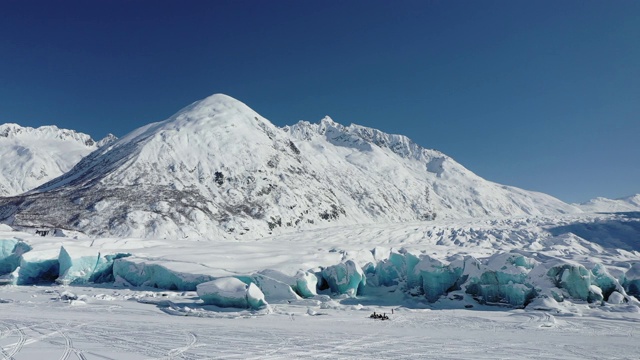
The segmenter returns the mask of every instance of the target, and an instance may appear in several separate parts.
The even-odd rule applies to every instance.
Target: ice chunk
[[[625,301],[625,296],[620,293],[616,291],[613,291],[609,296],[607,302],[611,304],[623,304]]]
[[[549,269],[547,273],[557,287],[566,290],[571,298],[592,302],[602,300],[602,296],[601,291],[594,292],[595,289],[591,287],[591,273],[581,264],[565,262],[565,263],[554,266]]]
[[[422,280],[422,288],[426,297],[429,302],[434,302],[438,300],[440,296],[448,292],[455,285],[462,273],[462,268],[453,268],[436,259],[432,258],[428,256],[424,256],[416,266],[414,272],[418,274]]]
[[[246,297],[249,308],[254,309],[259,309],[264,307],[268,305],[264,295],[260,289],[254,284],[250,283],[247,288]]]
[[[198,284],[210,281],[214,279],[212,276],[204,274],[195,274],[171,270],[164,266],[165,263],[161,261],[148,260],[131,257],[116,259],[113,264],[113,276],[122,283],[129,284],[133,286],[147,286],[169,290],[192,291],[196,290]]]
[[[625,278],[624,282],[624,286],[628,294],[634,296],[640,300],[640,262],[636,262],[631,265],[629,270],[625,273],[624,278]]]
[[[296,287],[297,293],[303,297],[312,297],[317,295],[316,286],[317,288],[318,278],[314,273],[300,270],[295,276],[296,282]]]
[[[77,295],[73,293],[68,291],[64,291],[64,292],[60,294],[60,299],[63,300],[68,301],[77,300],[78,298],[78,296]]]
[[[595,285],[590,285],[589,290],[590,294],[589,294],[591,303],[592,302],[599,301],[602,301],[604,298],[602,293],[602,289]]]
[[[293,290],[291,286],[261,273],[258,273],[251,276],[251,280],[262,292],[268,302],[285,302],[291,300],[299,300],[300,298]],[[283,279],[287,281],[287,278]]]
[[[592,276],[592,282],[596,285],[601,289],[603,299],[607,300],[611,294],[615,291],[626,294],[623,288],[616,278],[610,275],[606,268],[602,264],[598,264],[591,270]]]
[[[0,239],[0,275],[10,274],[16,270],[20,263],[21,257],[23,254],[31,250],[30,246],[23,242],[15,239]]]
[[[48,249],[44,250],[32,250],[22,255],[20,262],[20,271],[19,269],[17,284],[20,285],[28,285],[49,282],[47,283],[52,283],[59,277],[58,249]]]
[[[113,260],[128,256],[130,254],[115,254],[103,255],[99,252],[90,248],[68,246],[61,246],[58,259],[59,263],[59,276],[56,282],[63,284],[83,284],[89,282],[113,282]]]
[[[267,305],[267,303],[262,292],[255,284],[251,283],[247,284],[235,277],[225,277],[197,285],[197,290],[198,296],[202,299],[205,304],[215,305],[221,307],[249,308],[254,309],[259,309]]]
[[[376,278],[379,286],[390,286],[404,284],[404,288],[411,289],[422,286],[422,281],[419,273],[414,272],[415,266],[419,263],[420,259],[416,256],[403,249],[398,250],[392,249],[389,255],[388,259],[384,259],[378,263],[375,269]]]
[[[535,291],[534,287],[528,280],[528,274],[530,270],[535,264],[534,260],[523,258],[521,254],[505,253],[493,255],[487,259],[485,264],[478,264],[468,272],[468,279],[466,283],[466,292],[473,295],[481,298],[482,302],[491,303],[505,303],[519,307],[526,306],[531,299],[535,296]]]
[[[8,274],[0,275],[0,285],[16,285],[18,281],[20,268],[18,266],[14,271]]]
[[[366,283],[366,278],[360,267],[352,260],[347,260],[346,262],[328,267],[322,270],[322,276],[326,281],[332,292],[340,294],[345,294],[349,296],[354,297],[361,291]]]

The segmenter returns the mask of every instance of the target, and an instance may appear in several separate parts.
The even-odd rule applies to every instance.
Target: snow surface
[[[67,172],[83,158],[96,149],[116,140],[112,134],[97,143],[88,135],[71,130],[60,129],[55,126],[45,126],[37,128],[25,127],[9,123],[0,125],[0,160],[0,197],[17,195],[33,189]]]
[[[587,212],[635,212],[640,211],[640,194],[636,194],[634,195],[617,199],[610,199],[599,197],[580,204],[575,205]]]
[[[199,303],[192,292],[133,290],[105,287],[19,286],[4,288],[0,296],[1,328],[0,345],[4,357],[19,360],[64,359],[107,359],[130,360],[153,359],[290,359],[295,358],[330,359],[417,359],[426,358],[449,359],[635,359],[640,350],[637,339],[640,334],[640,314],[620,305],[595,306],[586,304],[573,304],[571,313],[558,313],[551,311],[510,310],[500,311],[481,306],[472,310],[452,308],[444,304],[432,307],[409,307],[369,301],[364,299],[340,303],[326,299],[272,306],[271,312],[225,309]],[[374,312],[388,314],[390,321],[373,320],[368,316]]]

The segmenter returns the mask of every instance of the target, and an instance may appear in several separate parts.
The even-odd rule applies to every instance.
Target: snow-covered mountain
[[[25,127],[10,123],[0,125],[0,187],[0,196],[13,196],[35,188],[54,178],[67,172],[84,157],[98,148],[115,140],[114,135],[109,135],[97,143],[88,135],[71,130],[60,129],[55,126],[45,126],[37,128]]]
[[[1,200],[0,219],[18,226],[45,226],[82,231],[92,235],[181,238],[255,238],[271,234],[321,226],[471,217],[533,215],[552,215],[581,212],[578,208],[547,195],[498,184],[482,179],[443,153],[423,148],[404,136],[387,134],[377,130],[356,125],[345,127],[326,117],[316,124],[303,121],[293,126],[278,128],[244,104],[228,96],[217,94],[192,104],[166,120],[139,128],[117,141],[95,151],[78,163],[71,171],[25,195]]]
[[[615,199],[611,199],[600,197],[595,198],[580,204],[575,204],[585,212],[619,212],[640,211],[640,194],[636,194],[631,196]]]

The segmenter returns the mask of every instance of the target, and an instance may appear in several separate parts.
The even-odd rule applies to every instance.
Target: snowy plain
[[[2,292],[2,313],[0,342],[3,358],[16,359],[289,359],[295,358],[350,359],[634,359],[640,352],[640,314],[581,304],[575,306],[579,313],[560,315],[542,311],[508,310],[485,307],[473,310],[442,308],[411,308],[367,303],[366,299],[322,308],[311,302],[273,306],[270,314],[236,310],[228,311],[199,305],[193,293],[133,290],[93,287],[34,286],[5,288]],[[373,320],[367,317],[373,311],[390,313],[394,307],[394,314],[389,321]],[[59,294],[67,290],[81,297],[79,301],[61,300]],[[180,310],[171,312],[171,306]]]

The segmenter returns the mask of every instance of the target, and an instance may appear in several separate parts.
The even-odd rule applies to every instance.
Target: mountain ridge
[[[589,212],[617,212],[640,211],[640,194],[636,194],[614,199],[602,197],[597,197],[576,205],[584,211]]]
[[[0,196],[12,196],[31,190],[47,181],[64,174],[83,158],[96,149],[113,142],[116,138],[111,134],[97,142],[86,134],[72,130],[59,128],[55,125],[43,126],[36,128],[24,127],[14,123],[0,124],[0,156],[2,160],[0,175]]]
[[[577,213],[581,210],[548,195],[498,184],[482,179],[443,153],[421,147],[405,136],[389,134],[359,125],[344,126],[327,117],[315,124],[304,121],[280,129],[243,103],[226,95],[216,94],[183,108],[166,120],[146,125],[97,150],[82,160],[70,171],[23,196],[0,201],[0,220],[20,226],[48,226],[82,231],[95,236],[238,238],[263,236],[315,227],[380,222],[399,222],[454,218]],[[51,208],[51,202],[58,204],[55,210]]]

